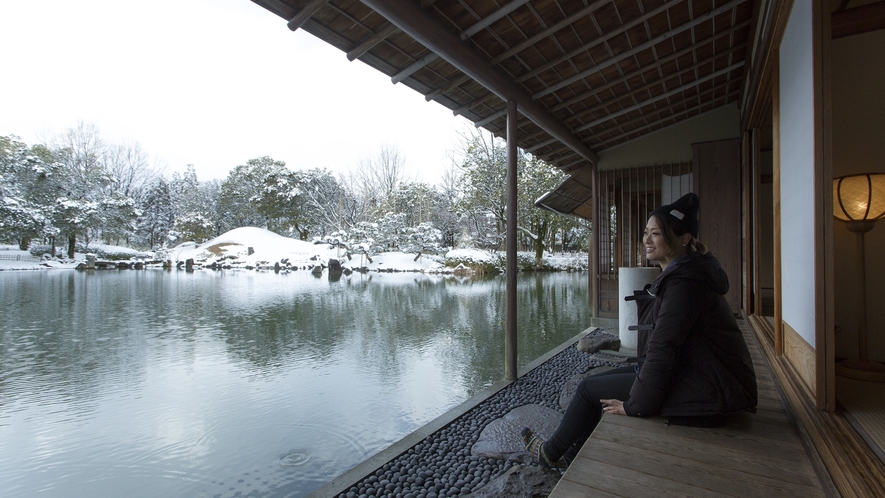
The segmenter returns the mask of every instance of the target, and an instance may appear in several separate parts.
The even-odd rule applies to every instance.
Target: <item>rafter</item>
[[[434,99],[441,94],[447,93],[454,88],[472,79],[466,74],[461,74],[442,87],[429,93],[425,96],[425,100],[429,102]]]
[[[613,31],[603,35],[572,50],[548,62],[517,78],[517,82],[523,82],[548,70],[563,62],[571,59],[577,55],[599,45],[605,43],[611,39],[624,33],[628,30],[637,25],[679,3],[685,0],[672,0],[655,9],[633,20]]]
[[[460,36],[461,40],[465,40],[472,36],[483,29],[512,12],[529,1],[530,0],[514,0],[488,16],[482,19],[465,30],[461,32]]]
[[[645,50],[653,47],[659,43],[668,39],[701,23],[706,22],[714,18],[721,13],[728,11],[747,0],[734,0],[726,4],[665,33],[633,48],[633,49],[620,54],[597,65],[581,72],[569,78],[563,80],[541,91],[534,94],[532,98],[537,99],[557,91],[625,59],[633,56]]]
[[[453,110],[453,114],[457,116],[475,107],[487,102],[492,99],[497,97],[491,92],[487,92],[485,95],[478,99],[472,101],[460,107]]]
[[[437,53],[430,52],[393,76],[391,78],[392,83],[395,84],[410,76],[428,64],[438,59],[439,57]]]
[[[551,108],[551,111],[555,112],[566,108],[576,103],[598,94],[639,75],[651,70],[658,69],[665,64],[686,54],[692,51],[693,47],[688,47],[657,60],[654,64],[638,67],[634,72],[626,74],[622,77],[611,81],[602,86],[594,88],[590,91],[567,100]],[[732,33],[737,30],[749,26],[749,21],[744,21],[722,32],[711,36],[699,42],[702,47],[710,43],[714,43],[720,38]]]
[[[491,115],[481,120],[473,123],[477,129],[478,128],[482,127],[490,123],[495,120],[500,118],[506,115],[507,111],[506,106],[505,109],[498,111]]]
[[[727,67],[672,90],[656,96],[616,112],[607,115],[588,123],[573,129],[573,132],[576,133],[587,130],[597,125],[618,117],[658,101],[683,92],[692,88],[696,87],[705,82],[744,66],[744,60]]]
[[[390,23],[385,23],[384,27],[383,27],[370,36],[347,53],[348,60],[352,61],[358,58],[367,52],[393,34],[400,30]]]
[[[715,64],[716,60],[727,55],[730,55],[744,48],[747,43],[742,43],[725,53],[715,54],[692,65],[683,69],[677,73],[671,73],[666,75],[662,78],[653,80],[649,83],[633,89],[627,93],[619,94],[612,98],[598,103],[594,106],[566,118],[568,120],[579,120],[596,113],[626,98],[632,97],[642,92],[658,86],[665,86],[666,81],[676,78],[680,78],[688,73],[692,73],[704,66]]]
[[[312,1],[288,21],[287,25],[290,30],[295,31],[301,27],[307,20],[328,3],[328,0],[312,0]]]
[[[562,20],[550,27],[538,33],[491,59],[491,63],[496,65],[505,59],[510,57],[534,45],[539,41],[567,26],[572,24],[581,18],[589,14],[611,0],[598,0],[574,14]]]

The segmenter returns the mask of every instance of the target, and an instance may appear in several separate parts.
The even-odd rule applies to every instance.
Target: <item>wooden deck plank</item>
[[[752,452],[758,451],[756,445],[771,445],[771,451],[781,451],[788,452],[802,447],[800,441],[795,436],[795,431],[787,425],[783,425],[783,431],[777,432],[777,426],[764,427],[752,420],[753,414],[742,418],[747,424],[742,424],[738,421],[726,426],[711,428],[693,428],[674,426],[667,426],[662,419],[638,419],[606,414],[603,418],[606,428],[610,425],[624,426],[636,431],[643,431],[654,434],[659,438],[690,439],[693,444],[703,444],[716,440],[726,441],[730,445],[736,448],[741,447],[743,451]],[[599,430],[600,434],[605,431]]]
[[[586,498],[591,495],[594,498],[620,498],[624,495],[610,493],[593,487],[592,493],[588,495],[588,488],[585,484],[572,482],[564,479],[559,482],[558,489],[560,494],[560,498]]]
[[[705,490],[715,495],[726,495],[764,498],[778,496],[823,496],[822,491],[812,485],[791,483],[781,479],[757,475],[748,472],[740,466],[733,468],[728,466],[729,461],[698,461],[690,459],[683,455],[670,455],[660,450],[660,447],[669,445],[669,441],[659,441],[654,449],[647,450],[603,440],[596,438],[592,447],[600,452],[591,467],[606,465],[614,467],[620,472],[634,476],[641,488],[656,490],[669,489],[676,493],[686,493],[685,486],[690,483],[698,490],[688,493],[694,496],[705,496],[699,490]],[[588,460],[595,455],[590,454]],[[606,473],[611,474],[610,468]]]
[[[653,496],[657,498],[673,498],[689,496],[703,498],[718,498],[723,494],[692,485],[693,479],[689,479],[683,482],[635,472],[616,463],[612,464],[598,461],[592,461],[588,464],[582,465],[572,473],[571,466],[566,474],[559,482],[550,497],[562,498],[558,493],[561,484],[565,481],[570,483],[575,491],[572,496],[593,497],[603,493],[632,498],[646,496]],[[584,494],[577,492],[578,486],[584,486]]]
[[[668,438],[668,444],[662,445],[657,434],[648,432],[638,432],[629,428],[610,425],[607,430],[595,437],[617,444],[625,444],[638,451],[655,451],[699,462],[714,462],[725,467],[742,470],[751,474],[777,479],[800,485],[816,485],[817,477],[810,466],[794,466],[796,450],[803,451],[802,446],[792,447],[792,451],[776,455],[768,451],[761,451],[757,445],[753,451],[737,447],[724,438],[711,439],[709,444],[700,445],[690,438]]]

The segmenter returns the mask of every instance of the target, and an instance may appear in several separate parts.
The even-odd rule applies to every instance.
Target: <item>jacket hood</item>
[[[712,290],[721,295],[725,295],[729,288],[728,278],[717,259],[710,253],[702,254],[695,252],[681,257],[670,263],[667,267],[650,285],[648,292],[653,295],[657,294],[658,290],[664,281],[670,278],[688,279],[706,283]]]

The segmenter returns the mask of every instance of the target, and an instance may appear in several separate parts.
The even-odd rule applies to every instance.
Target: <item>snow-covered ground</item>
[[[343,248],[291,239],[260,228],[242,226],[201,244],[187,243],[156,253],[155,259],[161,261],[170,260],[175,263],[193,259],[196,266],[229,265],[233,268],[272,268],[275,263],[300,268],[309,268],[320,265],[328,266],[330,259],[337,259],[343,268],[356,270],[362,268],[372,271],[395,271],[448,272],[453,270],[444,266],[445,258],[440,256],[408,254],[399,252],[391,252],[372,255],[352,254],[349,260]],[[19,250],[17,246],[0,245],[0,270],[23,270],[57,268],[74,268],[86,259],[85,254],[76,253],[73,261],[39,260],[26,251]],[[545,262],[554,269],[585,269],[587,260],[586,254],[579,255],[545,256]],[[455,249],[445,256],[479,263],[500,261],[500,256],[490,252],[474,249]],[[93,250],[103,249],[107,252],[122,253],[131,251],[134,256],[138,252],[127,248],[90,244]]]

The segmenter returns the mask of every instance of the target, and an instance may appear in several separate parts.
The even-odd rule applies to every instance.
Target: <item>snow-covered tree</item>
[[[0,237],[7,241],[16,240],[22,249],[26,249],[31,238],[41,237],[52,232],[47,226],[47,212],[51,210],[56,186],[53,175],[58,168],[47,149],[41,146],[28,147],[15,136],[0,137]]]
[[[440,244],[442,237],[441,231],[435,228],[431,222],[424,222],[414,227],[410,227],[405,230],[405,236],[401,246],[403,251],[409,253],[427,253],[436,254],[442,252],[442,248]]]
[[[557,169],[534,157],[529,157],[524,160],[522,170],[517,182],[519,204],[518,225],[523,236],[535,253],[536,260],[540,261],[545,249],[551,248],[554,241],[554,234],[567,219],[563,216],[534,206],[534,202],[548,192],[556,188],[568,176]]]
[[[92,238],[101,235],[103,230],[107,230],[110,236],[118,238],[128,237],[134,227],[133,222],[137,214],[135,203],[130,194],[121,189],[121,182],[126,182],[126,189],[134,187],[134,180],[117,178],[113,173],[113,148],[105,143],[95,125],[79,122],[76,126],[51,139],[48,146],[60,167],[54,176],[57,190],[54,206],[49,212],[50,226],[68,240],[68,257],[73,257],[78,237],[82,237],[87,245]],[[140,160],[133,157],[133,162],[129,169],[139,167]]]
[[[169,238],[178,243],[188,241],[192,241],[198,243],[204,242],[214,236],[215,229],[210,220],[198,213],[187,213],[176,218],[174,227],[169,233]]]
[[[140,214],[137,220],[136,231],[140,243],[152,250],[162,247],[168,239],[169,232],[175,223],[175,208],[169,182],[159,176],[148,186],[139,203]]]
[[[465,136],[462,145],[459,184],[460,193],[459,208],[465,217],[469,235],[479,247],[489,249],[498,249],[503,241],[506,223],[506,189],[507,157],[505,144],[488,133],[480,131],[471,136]]]
[[[441,233],[441,244],[446,247],[454,247],[462,226],[462,217],[458,207],[461,195],[458,185],[459,181],[458,168],[453,165],[445,170],[436,189],[437,194],[434,198],[431,208],[431,220]]]
[[[236,166],[222,183],[219,204],[219,209],[223,216],[224,225],[222,231],[245,226],[265,227],[268,222],[267,215],[258,210],[263,198],[267,179],[273,175],[283,177],[287,171],[284,162],[274,160],[269,157],[264,157],[248,160],[245,164]],[[265,205],[263,209],[265,213],[273,210],[273,206]]]

